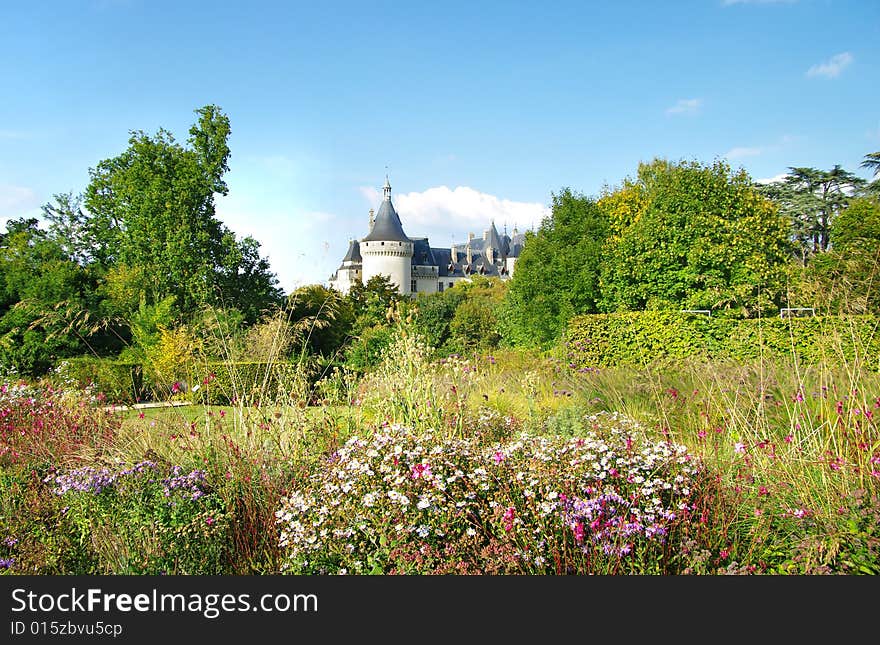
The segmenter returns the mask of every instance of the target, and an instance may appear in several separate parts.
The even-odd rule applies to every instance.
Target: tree
[[[789,173],[783,180],[765,185],[756,185],[757,190],[778,205],[780,212],[791,220],[791,235],[798,245],[800,258],[805,262],[812,256],[828,249],[830,241],[830,230],[835,216],[845,208],[849,201],[865,184],[864,180],[836,165],[829,172],[807,167],[789,167]]]
[[[389,324],[392,308],[402,301],[402,297],[395,284],[391,282],[389,277],[380,274],[372,277],[364,284],[356,282],[352,286],[347,296],[353,310],[355,317],[353,332],[357,336],[364,329],[378,325]]]
[[[229,119],[215,106],[209,105],[196,110],[199,121],[190,128],[187,147],[178,144],[170,133],[161,128],[154,137],[137,130],[131,133],[128,148],[120,155],[102,161],[90,171],[90,182],[85,193],[84,205],[89,214],[86,229],[94,244],[93,253],[96,261],[107,267],[122,266],[141,271],[144,279],[142,295],[148,304],[157,304],[172,295],[178,312],[188,316],[205,304],[240,306],[250,322],[256,320],[264,308],[279,303],[282,295],[266,261],[259,258],[257,242],[250,238],[240,241],[215,217],[214,195],[229,192],[222,176],[227,172],[230,153],[227,141],[230,132]]]
[[[831,230],[831,242],[829,250],[814,257],[812,261],[793,276],[793,294],[803,302],[807,302],[824,312],[858,314],[880,312],[880,217],[880,200],[862,197],[853,200],[834,220]]]
[[[866,191],[873,196],[880,198],[880,152],[867,153],[864,159],[860,165],[864,168],[868,168],[872,171],[874,179],[866,188]]]
[[[560,336],[571,315],[596,312],[599,298],[599,271],[602,247],[609,230],[608,217],[591,198],[575,193],[569,188],[564,188],[552,196],[551,214],[543,220],[538,232],[528,232],[500,315],[501,332],[505,342],[516,345],[547,345]]]
[[[602,253],[604,259],[601,272],[602,310],[609,311],[653,309],[685,309],[730,310],[747,316],[779,303],[782,296],[786,264],[791,256],[787,221],[768,200],[756,193],[745,171],[733,172],[726,163],[718,161],[709,166],[694,161],[674,163],[659,158],[648,164],[640,164],[636,179],[625,181],[621,188],[603,196],[598,203],[613,224]]]
[[[6,232],[0,235],[0,364],[11,367],[28,376],[39,376],[52,367],[57,359],[95,350],[88,338],[93,332],[88,316],[95,306],[94,295],[96,280],[87,269],[72,261],[58,242],[38,226],[38,220],[21,218],[7,222]]]
[[[873,152],[865,155],[865,157],[860,166],[872,170],[873,176],[877,177],[880,173],[880,152]]]
[[[337,291],[316,284],[300,287],[288,296],[287,317],[292,321],[298,321],[304,324],[305,331],[302,340],[302,344],[309,354],[330,357],[337,353],[350,338],[355,318],[351,302]]]

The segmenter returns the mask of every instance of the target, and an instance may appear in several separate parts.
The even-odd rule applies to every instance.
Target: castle
[[[383,201],[376,215],[370,209],[369,232],[362,240],[351,240],[341,265],[328,281],[331,287],[346,295],[354,283],[363,284],[376,275],[386,275],[397,287],[401,294],[413,297],[420,293],[437,293],[475,275],[494,276],[503,280],[511,277],[525,237],[514,228],[513,235],[499,234],[493,222],[480,239],[469,233],[467,243],[446,248],[431,247],[427,237],[410,238],[405,234],[399,217],[391,201],[391,186],[386,175]]]

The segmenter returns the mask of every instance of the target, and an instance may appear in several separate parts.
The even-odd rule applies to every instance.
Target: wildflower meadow
[[[0,569],[5,574],[384,574],[652,575],[869,574],[880,573],[880,377],[871,369],[817,364],[694,362],[638,367],[589,367],[572,360],[571,348],[542,353],[517,350],[438,356],[423,338],[403,327],[376,369],[360,374],[335,369],[316,382],[308,405],[296,405],[287,397],[226,403],[129,407],[109,401],[101,392],[46,380],[28,381],[7,374],[0,391]]]

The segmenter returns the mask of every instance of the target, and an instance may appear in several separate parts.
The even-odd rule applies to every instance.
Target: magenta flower
[[[493,456],[494,462],[495,460],[496,465],[500,465],[505,459],[505,457],[504,453],[500,451],[496,451],[494,455]]]
[[[514,507],[508,507],[503,516],[504,527],[505,531],[510,532],[513,527],[513,522],[516,513]]]

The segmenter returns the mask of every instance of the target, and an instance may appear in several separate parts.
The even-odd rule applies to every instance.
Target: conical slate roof
[[[343,265],[347,262],[360,263],[362,262],[362,257],[359,248],[359,244],[357,240],[350,240],[349,247],[347,252],[343,259]]]
[[[362,241],[370,242],[375,241],[390,241],[409,242],[411,241],[403,231],[400,219],[394,208],[390,198],[391,187],[386,178],[385,191],[385,197],[376,216],[372,229],[369,233]]]

